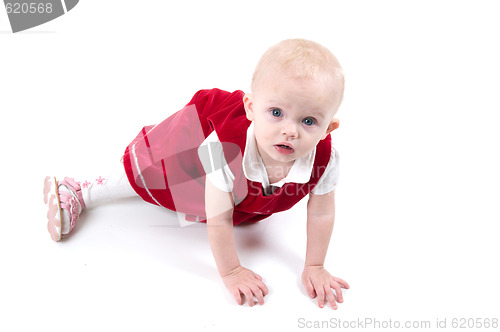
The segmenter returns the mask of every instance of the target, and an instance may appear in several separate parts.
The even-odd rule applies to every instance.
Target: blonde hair
[[[344,89],[344,74],[339,62],[333,54],[325,47],[313,41],[302,39],[290,39],[284,40],[268,49],[263,55],[257,65],[252,78],[252,91],[254,91],[259,81],[265,78],[267,73],[276,73],[276,71],[288,74],[295,78],[313,79],[331,86],[332,92],[338,96],[337,108],[339,107],[343,97]]]

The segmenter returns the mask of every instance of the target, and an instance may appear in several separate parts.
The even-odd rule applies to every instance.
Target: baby
[[[241,265],[235,249],[233,225],[256,222],[277,212],[289,209],[304,197],[309,194],[307,209],[307,249],[302,281],[311,298],[318,297],[318,306],[323,307],[327,301],[333,309],[337,309],[337,302],[343,302],[341,288],[350,288],[345,281],[330,274],[323,266],[333,228],[335,211],[335,192],[338,176],[338,155],[331,142],[330,133],[339,126],[339,121],[334,117],[342,101],[344,85],[343,72],[337,60],[329,50],[314,42],[302,39],[284,40],[269,49],[261,58],[254,73],[251,89],[252,93],[237,91],[231,93],[217,89],[198,91],[184,108],[157,125],[145,127],[127,147],[123,156],[124,171],[107,178],[100,178],[93,182],[78,182],[70,178],[58,181],[53,177],[45,178],[44,200],[48,207],[48,228],[53,240],[58,241],[68,236],[74,228],[82,210],[96,204],[124,197],[138,195],[147,202],[176,211],[186,220],[206,223],[211,249],[222,280],[239,305],[246,301],[252,307],[256,301],[262,305],[268,289],[259,275]]]

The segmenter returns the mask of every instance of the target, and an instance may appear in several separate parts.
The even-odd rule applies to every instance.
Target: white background
[[[499,7],[496,1],[166,1],[82,0],[73,10],[55,21],[12,35],[5,10],[0,9],[1,208],[3,213],[0,246],[0,331],[50,330],[55,331],[172,331],[204,328],[213,330],[300,329],[302,322],[375,319],[381,321],[430,321],[434,328],[438,319],[446,319],[450,329],[453,318],[500,318],[498,256],[500,163],[498,158],[500,97]],[[219,279],[208,243],[204,224],[177,228],[175,215],[140,201],[132,200],[86,211],[73,237],[59,244],[50,241],[42,198],[43,177],[49,174],[96,178],[117,168],[125,147],[144,125],[157,123],[186,104],[198,89],[216,87],[228,90],[248,90],[253,69],[263,51],[283,38],[305,37],[326,45],[339,58],[346,75],[346,98],[338,114],[342,125],[332,136],[341,157],[341,181],[337,190],[337,220],[325,267],[348,282],[351,286],[337,312],[328,307],[321,309],[305,293],[300,281],[305,248],[305,200],[289,211],[274,216],[256,225],[235,229],[242,264],[262,275],[270,290],[263,307],[238,306]]]

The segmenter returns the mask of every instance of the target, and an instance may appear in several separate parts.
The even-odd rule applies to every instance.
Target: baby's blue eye
[[[315,124],[315,120],[312,118],[306,118],[302,121],[305,125],[310,126],[311,126]]]
[[[270,109],[272,110],[270,111],[273,116],[276,117],[280,117],[282,116],[282,112],[281,110],[277,108],[272,108],[274,109]]]

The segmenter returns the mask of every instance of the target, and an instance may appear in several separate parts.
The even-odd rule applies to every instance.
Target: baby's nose
[[[288,137],[293,137],[293,138],[297,137],[298,133],[297,127],[296,124],[290,122],[286,122],[288,123],[285,123],[281,130],[282,134]]]

